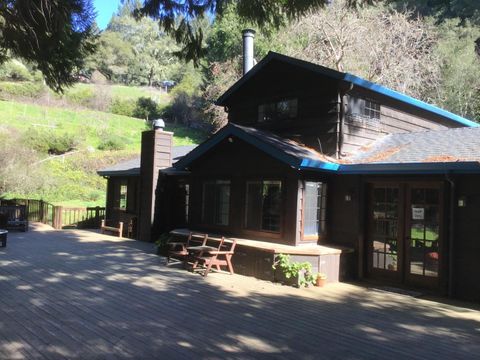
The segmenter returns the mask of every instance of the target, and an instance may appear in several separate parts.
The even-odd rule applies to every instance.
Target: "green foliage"
[[[78,86],[68,89],[65,93],[65,97],[70,103],[87,107],[90,105],[95,97],[95,93],[93,87]]]
[[[403,0],[394,0],[391,2],[400,7],[405,7],[416,11],[424,16],[433,16],[437,18],[437,20],[441,22],[449,19],[456,18],[461,19],[462,24],[468,21],[470,21],[480,25],[480,2],[476,0]]]
[[[93,111],[38,106],[8,101],[0,101],[0,189],[2,193],[14,194],[18,197],[41,198],[53,203],[80,206],[105,205],[106,180],[96,174],[97,170],[139,155],[141,132],[145,130],[145,121],[127,117]],[[169,126],[166,130],[175,132],[174,145],[187,145],[202,142],[207,135],[201,131],[179,126]],[[76,146],[77,150],[64,156],[47,156],[50,147],[57,149],[61,146],[49,143],[58,141],[65,148],[64,141],[68,147]],[[124,145],[125,150],[95,151],[102,142],[106,144],[109,139]]]
[[[33,76],[24,64],[19,61],[15,59],[7,61],[0,66],[0,80],[28,81],[33,80]]]
[[[270,51],[282,51],[282,45],[276,39],[278,32],[281,30],[274,26],[266,24],[260,28],[252,22],[247,20],[239,15],[235,3],[232,2],[226,7],[221,16],[217,18],[213,25],[207,40],[207,46],[206,58],[210,63],[215,62],[224,62],[234,58],[239,57],[242,53],[242,47],[241,30],[248,28],[256,28],[255,41],[255,58],[260,59]]]
[[[476,119],[480,114],[480,80],[479,76],[480,72],[480,59],[475,50],[475,40],[480,37],[480,28],[467,24],[461,26],[458,19],[446,20],[439,28],[440,37],[435,52],[441,64],[441,81],[437,91],[431,99],[440,106],[465,117],[472,119]]]
[[[284,274],[286,279],[298,279],[298,285],[307,287],[315,282],[317,276],[312,273],[312,267],[311,263],[307,262],[290,262],[290,255],[286,254],[278,254],[276,258],[275,262],[272,266],[273,269],[279,268]]]
[[[115,97],[112,102],[110,106],[109,112],[114,113],[112,114],[122,115],[126,116],[133,117],[134,115],[135,110],[137,101],[133,99],[121,99],[117,97]]]
[[[122,140],[117,137],[111,136],[110,136],[105,139],[98,145],[98,149],[101,150],[121,150],[125,149],[125,144]]]
[[[45,154],[56,155],[64,154],[77,148],[80,142],[77,135],[66,133],[54,133],[44,130],[40,131],[36,129],[30,129],[23,135],[23,141],[28,147]]]
[[[60,92],[75,81],[74,71],[82,67],[84,58],[94,51],[95,30],[93,26],[95,15],[91,0],[72,0],[68,1],[52,0],[13,0],[0,4],[0,34],[0,62],[4,62],[8,51],[14,56],[21,58],[29,62],[34,62],[44,75],[46,83],[54,90]]]
[[[110,22],[106,30],[101,35],[98,42],[98,52],[91,57],[88,66],[90,72],[97,68],[113,82],[134,85],[158,85],[160,81],[178,78],[178,74],[181,68],[178,59],[173,55],[177,48],[173,40],[164,33],[160,32],[157,24],[154,20],[147,18],[136,20],[131,13],[140,3],[126,1]]]
[[[0,99],[5,100],[16,98],[37,98],[46,92],[45,86],[41,83],[37,82],[0,82]]]
[[[241,19],[261,27],[279,27],[284,24],[287,19],[296,18],[312,9],[321,7],[327,2],[323,0],[298,0],[276,1],[254,0],[239,0],[235,2],[212,0],[208,0],[200,2],[193,0],[182,1],[170,0],[145,0],[143,8],[136,10],[136,15],[147,15],[159,20],[160,24],[167,33],[173,35],[178,43],[182,45],[179,55],[188,61],[193,60],[197,65],[205,53],[205,49],[203,46],[204,30],[199,24],[203,18],[207,18],[212,11],[217,18],[221,18],[230,2],[235,4],[235,12]],[[364,2],[361,0],[351,0],[352,3]]]
[[[161,110],[156,102],[149,98],[141,97],[137,99],[135,107],[132,116],[140,119],[151,120],[161,117]]]

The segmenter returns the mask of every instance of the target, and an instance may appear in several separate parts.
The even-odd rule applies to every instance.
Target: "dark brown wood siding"
[[[138,226],[139,209],[141,192],[140,191],[140,178],[137,176],[120,176],[118,177],[110,177],[107,181],[106,222],[107,220],[107,225],[117,226],[120,221],[124,222],[124,236],[128,236],[128,226],[130,222],[132,222],[133,230],[132,237],[136,238],[136,233]],[[120,199],[120,188],[122,184],[127,184],[127,209],[119,209]]]
[[[413,132],[429,130],[439,130],[454,126],[431,116],[426,117],[419,114],[415,114],[408,112],[400,107],[386,104],[378,100],[375,101],[380,104],[380,119],[375,119],[369,118],[363,115],[363,109],[366,100],[359,95],[345,95],[346,111],[343,126],[343,136],[342,153],[346,154],[354,152],[363,146],[365,146],[388,134],[408,132]]]
[[[355,278],[361,276],[363,264],[362,260],[363,254],[362,248],[363,240],[364,211],[363,210],[366,205],[359,176],[332,176],[328,184],[327,201],[327,231],[326,242],[330,244],[344,246],[354,249],[354,253],[348,255],[348,264],[344,264],[344,271],[343,278]],[[346,195],[351,197],[350,201],[345,200]]]
[[[191,165],[190,188],[191,199],[190,214],[190,227],[208,232],[295,245],[296,236],[296,222],[298,177],[295,171],[288,166],[269,156],[237,138],[232,138],[232,143],[226,139],[215,147],[215,151],[206,154]],[[253,180],[282,180],[282,197],[281,232],[256,231],[245,228],[245,208],[246,182]],[[230,197],[229,226],[214,226],[202,223],[202,201],[203,183],[207,180],[230,180],[231,184]]]
[[[456,179],[456,203],[459,197],[464,197],[466,201],[466,207],[458,207],[458,203],[454,204],[455,213],[454,222],[454,241],[453,245],[454,279],[454,292],[457,297],[476,301],[480,301],[480,282],[478,278],[480,275],[480,208],[480,175],[465,175]]]

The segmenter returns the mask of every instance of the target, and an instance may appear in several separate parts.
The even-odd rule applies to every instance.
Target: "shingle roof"
[[[101,176],[140,176],[140,157],[136,158],[118,163],[110,167],[99,170],[96,172]],[[184,146],[174,146],[172,149],[172,163],[175,163],[192,150],[198,145],[186,145]]]
[[[373,163],[426,163],[441,162],[446,163],[451,162],[480,161],[480,128],[456,128],[453,129],[394,134],[388,135],[377,141],[369,147],[346,159],[348,162],[356,164]]]

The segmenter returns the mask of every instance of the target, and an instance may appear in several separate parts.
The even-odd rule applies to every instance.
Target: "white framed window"
[[[305,181],[304,184],[304,192],[303,231],[303,237],[317,237],[326,231],[326,195],[327,185],[321,182]]]
[[[374,119],[380,119],[380,104],[372,101],[370,100],[365,100],[364,115],[369,118]]]

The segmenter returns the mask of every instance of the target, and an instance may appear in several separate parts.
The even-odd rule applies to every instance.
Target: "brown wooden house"
[[[276,278],[271,266],[276,253],[291,253],[295,259],[311,261],[315,269],[328,273],[330,281],[346,279],[366,279],[384,284],[417,288],[462,298],[480,300],[480,284],[475,277],[480,274],[480,263],[476,258],[480,253],[480,193],[477,189],[480,178],[480,129],[476,123],[428,104],[354,76],[276,53],[271,53],[249,71],[217,101],[228,112],[229,124],[180,159],[170,168],[159,172],[153,221],[149,223],[155,233],[177,229],[177,234],[186,233],[185,228],[237,238],[240,245],[234,257],[234,266],[238,272],[267,279]],[[148,196],[150,189],[140,188],[141,196]]]

